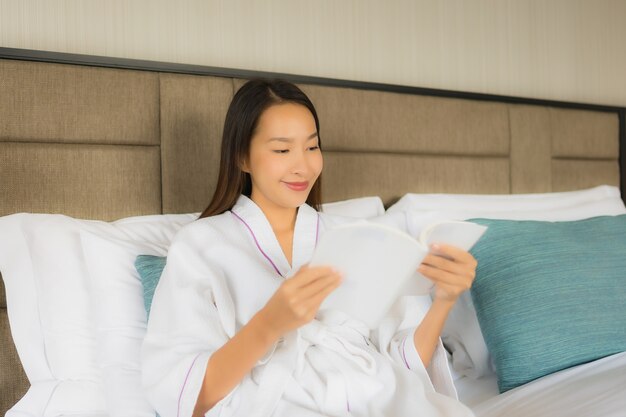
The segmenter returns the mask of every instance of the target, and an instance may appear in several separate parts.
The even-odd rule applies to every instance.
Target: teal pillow
[[[149,315],[155,290],[164,268],[166,264],[166,257],[147,255],[138,255],[135,261],[135,267],[139,274],[143,288],[144,300],[144,304],[147,314]]]
[[[504,220],[474,219],[470,221],[488,226],[488,230],[471,251],[478,262],[475,282],[470,290],[486,345],[495,362],[500,393],[551,373],[626,350],[626,215],[615,216],[605,216],[570,222],[514,221]]]

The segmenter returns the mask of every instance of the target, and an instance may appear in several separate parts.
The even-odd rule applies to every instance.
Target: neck
[[[251,199],[261,209],[268,220],[275,234],[294,232],[297,213],[297,208],[284,207],[278,206],[262,198],[258,198],[258,196],[252,195]]]
[[[264,209],[264,212],[268,220],[272,227],[273,231],[277,234],[288,233],[292,233],[295,228],[296,217],[297,213],[297,209],[284,209],[280,212],[267,213]]]

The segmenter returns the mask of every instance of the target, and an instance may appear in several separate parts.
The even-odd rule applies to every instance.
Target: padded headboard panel
[[[243,80],[233,76],[192,75],[155,70],[145,71],[6,59],[0,59],[0,216],[18,212],[63,213],[74,217],[109,220],[143,214],[199,212],[206,207],[216,184],[222,127],[228,104]],[[514,193],[562,191],[604,184],[620,185],[619,112],[599,109],[581,110],[537,103],[516,104],[514,100],[467,96],[450,97],[424,94],[415,89],[382,89],[375,85],[304,80],[299,83],[317,107],[321,125],[320,133],[325,161],[323,188],[326,202],[368,195],[380,195],[388,206],[407,192]],[[0,415],[22,396],[29,386],[12,343],[8,324],[4,288],[0,279]]]

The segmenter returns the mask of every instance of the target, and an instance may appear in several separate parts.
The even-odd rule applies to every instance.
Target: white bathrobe
[[[293,241],[292,267],[287,261],[268,221],[259,207],[247,197],[241,196],[232,210],[217,216],[201,219],[182,228],[172,242],[163,274],[155,292],[142,353],[143,384],[149,399],[161,417],[188,417],[192,415],[210,356],[225,343],[262,308],[284,280],[295,274],[312,256],[317,240],[331,226],[355,220],[317,212],[305,203],[298,210]],[[389,416],[471,416],[471,411],[457,401],[444,352],[440,342],[427,372],[418,356],[412,334],[430,305],[421,297],[401,297],[377,330],[371,331],[362,323],[337,311],[322,311],[315,320],[282,338],[232,391],[208,412],[205,416]],[[404,227],[397,216],[380,221]]]

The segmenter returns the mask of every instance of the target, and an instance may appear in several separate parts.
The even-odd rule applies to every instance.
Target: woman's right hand
[[[271,347],[282,335],[311,321],[315,316],[322,302],[340,283],[340,275],[328,267],[309,267],[305,265],[292,277],[283,282],[263,308],[229,340],[220,348],[213,353],[207,365],[203,382],[193,415],[198,416],[203,415],[230,392],[244,378]]]
[[[313,320],[323,300],[341,284],[341,275],[330,267],[311,267],[305,265],[292,277],[285,280],[266,304],[258,313],[269,333],[277,339],[286,333],[299,327]]]

